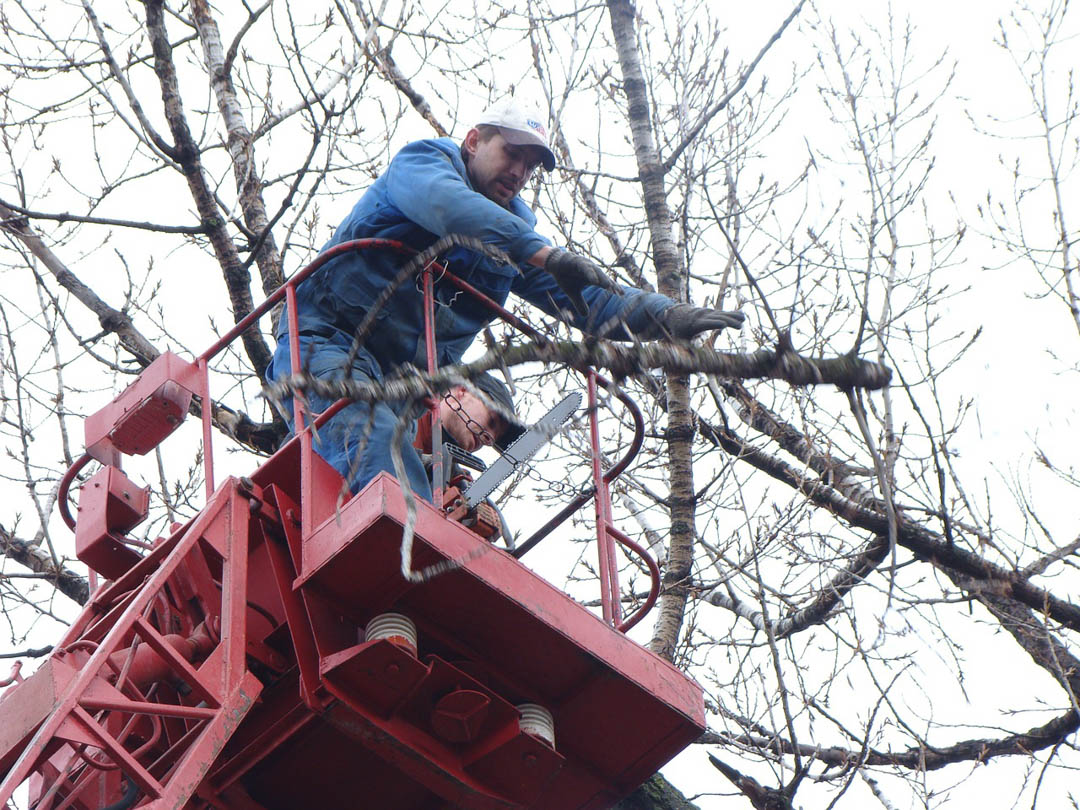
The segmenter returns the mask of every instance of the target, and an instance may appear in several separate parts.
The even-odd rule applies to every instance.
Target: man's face
[[[441,401],[440,416],[443,428],[459,447],[470,453],[494,443],[507,427],[505,420],[487,406],[476,396],[462,386],[457,386]]]
[[[470,180],[474,188],[488,198],[504,207],[508,207],[512,199],[517,196],[542,160],[544,153],[540,147],[533,145],[517,145],[509,143],[501,134],[496,133],[484,140],[478,130],[474,129],[465,137],[464,146],[469,155],[467,167]]]

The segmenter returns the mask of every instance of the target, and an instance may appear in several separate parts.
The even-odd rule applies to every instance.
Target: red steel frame
[[[623,458],[605,473],[600,464],[600,451],[597,386],[612,387],[611,383],[590,368],[583,372],[587,380],[589,399],[590,438],[592,454],[593,489],[576,497],[550,521],[519,546],[514,555],[519,557],[532,548],[591,498],[596,497],[596,521],[602,608],[604,620],[624,633],[636,624],[652,609],[659,594],[660,580],[659,568],[651,555],[614,526],[608,485],[624,471],[640,449],[643,439],[644,425],[640,410],[624,392],[617,390],[616,395],[628,410],[634,420],[635,432],[629,448]],[[645,602],[627,621],[621,621],[621,600],[614,543],[615,539],[645,562],[650,576],[650,590]],[[503,320],[534,340],[542,340],[543,336],[533,327],[507,310],[471,285],[447,271],[443,276],[457,288],[473,296]],[[425,301],[429,310],[431,301]]]
[[[589,492],[577,497],[537,532],[522,543],[516,556],[521,556],[595,496],[598,556],[603,618],[624,632],[639,622],[655,603],[660,587],[659,569],[651,555],[614,526],[608,485],[623,472],[640,449],[644,423],[635,404],[622,391],[615,394],[631,413],[635,423],[635,434],[628,451],[622,460],[605,473],[600,466],[597,384],[610,388],[610,383],[591,369],[585,370],[589,395],[590,438],[592,451],[593,487]],[[196,359],[200,374],[202,402],[209,403],[208,363],[282,299],[286,299],[290,330],[290,359],[293,370],[301,367],[295,287],[330,260],[355,250],[384,249],[412,256],[416,251],[395,240],[371,238],[348,241],[330,248],[294,276]],[[425,301],[424,313],[429,373],[438,370],[433,321],[433,273],[438,268],[440,277],[476,299],[498,317],[530,338],[543,340],[542,334],[473,286],[433,261],[422,269]],[[626,622],[621,621],[621,601],[614,541],[629,549],[645,563],[650,576],[650,591],[643,606]],[[305,429],[303,399],[294,394],[294,431],[300,438],[302,449],[303,480],[310,484],[311,431]],[[203,406],[201,414],[204,449],[204,470],[208,498],[214,489],[211,409]],[[66,491],[88,458],[78,460],[62,479],[59,498],[61,513],[70,528],[75,527],[67,504]],[[441,443],[441,422],[436,401],[431,406],[434,447]],[[343,399],[317,416],[315,426],[323,423],[349,402]],[[440,482],[442,458],[435,453],[434,479]],[[310,521],[310,509],[301,511],[305,521]],[[441,492],[434,492],[434,503],[441,503]],[[314,527],[303,525],[305,535]]]
[[[55,655],[30,679],[52,678],[63,692],[0,784],[0,806],[6,807],[15,789],[36,770],[49,767],[60,742],[66,742],[76,754],[56,763],[51,785],[38,800],[36,810],[62,810],[67,807],[86,807],[83,791],[97,782],[85,777],[88,768],[122,771],[152,803],[142,806],[159,807],[166,801],[187,801],[210,761],[263,688],[248,668],[246,628],[250,500],[241,483],[232,478],[213,495],[197,518],[162,542],[126,574],[94,594],[91,602],[57,645]],[[206,623],[230,629],[215,642],[206,637],[214,652],[197,671],[173,641],[153,626],[152,620],[161,625],[169,609],[167,588],[176,589],[178,572],[206,546],[221,560],[221,604],[210,605]],[[144,644],[158,669],[185,683],[192,698],[190,703],[150,701],[142,694],[136,677],[148,658],[138,653]],[[135,725],[148,718],[156,730],[150,740],[133,753],[123,743]],[[139,758],[139,752],[157,746],[156,760],[145,765]],[[87,745],[108,758],[103,762],[84,753]],[[173,727],[164,747],[159,746],[165,724]],[[61,787],[67,795],[59,804],[53,804]]]
[[[348,402],[341,400],[306,424],[303,399],[294,395],[294,417],[299,446],[301,508],[289,508],[287,496],[271,487],[265,493],[250,481],[231,479],[214,488],[209,362],[282,298],[288,303],[291,367],[301,369],[295,287],[329,260],[352,250],[389,249],[404,253],[414,252],[391,240],[367,239],[344,243],[326,251],[196,359],[196,393],[200,398],[207,504],[192,522],[157,542],[147,556],[116,581],[94,591],[89,605],[58,645],[47,673],[59,693],[53,710],[25,744],[0,785],[0,808],[35,769],[50,769],[53,784],[39,796],[36,810],[92,807],[81,793],[100,788],[86,769],[121,770],[141,791],[140,807],[180,806],[197,791],[208,766],[264,688],[245,663],[253,648],[247,630],[252,604],[248,599],[249,556],[265,524],[281,527],[297,560],[299,539],[311,536],[319,516],[307,505],[315,501],[316,474],[311,427],[323,423]],[[592,369],[587,370],[593,487],[576,498],[515,551],[520,557],[590,499],[595,498],[603,621],[625,633],[656,603],[660,571],[651,556],[614,526],[608,483],[624,471],[641,446],[644,424],[639,410],[621,390],[614,392],[633,417],[636,431],[627,454],[605,473],[600,464],[598,387],[613,387]],[[423,270],[428,371],[436,371],[434,328],[434,273],[480,301],[496,315],[535,340],[543,337],[532,327],[440,265],[430,263]],[[632,617],[622,619],[615,544],[622,544],[645,562],[651,578],[650,596]],[[306,615],[317,608],[289,587],[297,573],[276,544],[263,542],[282,597],[281,608],[290,627],[309,627]],[[300,630],[293,637],[303,703],[313,711],[325,709],[326,696],[320,697],[319,641]],[[149,671],[185,684],[189,696],[164,699],[144,695]],[[90,456],[82,456],[61,481],[60,508],[64,522],[73,527],[66,491]],[[204,615],[198,626],[176,606],[183,599],[197,599]],[[184,644],[202,645],[208,656],[196,669]],[[434,443],[442,439],[437,401],[431,407]],[[134,753],[124,747],[132,732],[149,738]],[[65,742],[75,754],[57,760],[57,742]],[[290,535],[290,516],[299,512],[299,532]],[[162,629],[172,621],[181,635],[165,635]],[[139,761],[148,750],[156,757],[151,763]],[[273,650],[262,649],[264,660],[274,661]],[[111,783],[114,796],[120,779],[117,772]],[[219,567],[220,584],[209,567]]]

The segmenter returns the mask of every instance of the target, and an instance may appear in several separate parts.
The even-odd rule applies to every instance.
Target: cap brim
[[[515,145],[530,145],[539,147],[543,151],[542,164],[547,171],[552,171],[556,164],[556,158],[552,151],[540,136],[533,132],[508,128],[504,126],[499,126],[500,131],[506,141]]]
[[[528,430],[528,426],[517,422],[511,422],[499,438],[494,444],[499,451],[503,452],[515,441]]]

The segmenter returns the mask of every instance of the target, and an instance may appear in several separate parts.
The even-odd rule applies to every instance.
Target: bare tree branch
[[[863,581],[888,555],[890,548],[888,537],[877,536],[851,558],[849,564],[827,585],[821,589],[810,604],[782,618],[773,621],[769,630],[777,639],[782,639],[827,621],[831,613],[844,599],[851,589]],[[766,618],[761,611],[724,593],[721,586],[717,586],[703,596],[704,601],[729,610],[748,621],[757,629],[765,631],[767,627]]]
[[[53,562],[47,551],[18,538],[0,526],[0,553],[22,565],[34,573],[42,575],[54,583],[57,589],[70,599],[80,605],[85,604],[89,597],[89,588],[86,579],[72,570],[62,566],[58,568]]]
[[[807,0],[800,0],[750,63],[741,73],[733,87],[712,106],[702,113],[698,120],[684,136],[682,141],[672,152],[664,162],[664,172],[670,171],[679,157],[686,148],[697,139],[700,133],[717,114],[726,108],[733,98],[741,92],[763,58],[779,39],[790,24],[798,16]]]
[[[3,221],[3,229],[17,237],[37,259],[41,261],[60,284],[96,315],[105,330],[116,333],[122,345],[139,358],[147,363],[157,357],[160,352],[135,328],[128,314],[114,309],[99,298],[93,290],[80,281],[44,243],[40,237],[32,230],[24,217],[19,216],[5,205],[0,204],[0,217]]]
[[[166,225],[166,224],[86,216],[64,213],[48,213],[31,210],[10,202],[0,200],[0,207],[11,212],[12,218],[17,214],[26,219],[38,219],[59,222],[75,222],[131,228],[156,232],[193,235],[205,234],[207,230],[204,225],[192,226]],[[7,219],[7,213],[3,217]]]
[[[200,150],[193,138],[185,118],[175,67],[172,60],[172,48],[166,36],[162,0],[150,0],[145,4],[147,27],[154,53],[154,68],[159,80],[165,114],[176,145],[176,160],[181,166],[197,209],[207,230],[216,257],[221,267],[230,296],[235,322],[242,320],[254,308],[250,291],[250,276],[244,270],[234,245],[217,210],[216,203],[204,176]],[[261,376],[270,360],[270,350],[255,326],[244,333],[242,339],[249,358],[256,373]]]
[[[193,0],[192,9],[212,87],[227,134],[227,147],[232,160],[233,171],[246,226],[251,232],[259,235],[257,244],[252,246],[261,273],[263,294],[269,295],[283,283],[284,276],[262,195],[262,180],[257,170],[253,136],[244,119],[229,70],[230,63],[225,57],[218,27],[205,0]]]

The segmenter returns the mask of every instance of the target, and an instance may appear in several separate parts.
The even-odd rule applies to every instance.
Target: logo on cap
[[[532,119],[526,119],[526,124],[533,129],[542,137],[546,140],[547,137],[545,128],[541,123]]]

